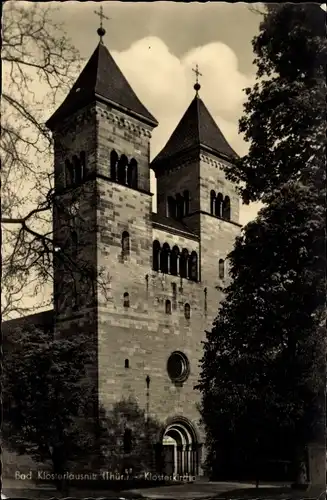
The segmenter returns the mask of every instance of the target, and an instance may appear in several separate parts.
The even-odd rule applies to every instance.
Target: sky
[[[258,33],[261,17],[255,10],[263,9],[261,4],[210,2],[205,3],[161,2],[82,2],[65,1],[38,4],[39,8],[54,8],[53,19],[63,27],[73,44],[78,49],[85,65],[99,42],[97,31],[101,19],[94,13],[102,4],[104,13],[110,20],[104,19],[105,36],[104,42],[139,98],[160,123],[153,132],[151,143],[151,159],[159,152],[166,142],[193,98],[195,78],[192,68],[198,64],[200,72],[201,97],[233,149],[240,155],[246,154],[248,146],[238,132],[238,121],[242,114],[242,108],[245,97],[243,89],[254,84],[256,68],[253,64],[252,39]],[[240,206],[240,223],[245,224],[256,216],[260,205]],[[61,95],[53,108],[43,109],[45,122],[66,96]],[[35,79],[32,91],[41,95],[47,91]],[[155,176],[151,171],[151,190],[156,195]],[[22,2],[28,9],[35,2]],[[3,23],[6,23],[6,9],[4,8]],[[44,292],[47,297],[51,292],[51,288]],[[156,211],[156,201],[154,197],[154,211]]]
[[[248,147],[238,132],[238,121],[242,113],[242,105],[244,98],[243,88],[253,85],[256,68],[253,64],[252,38],[258,33],[261,16],[253,11],[253,7],[259,9],[261,5],[241,3],[232,4],[223,2],[193,3],[161,2],[139,3],[108,1],[101,3],[104,13],[110,20],[105,19],[103,24],[106,31],[104,42],[141,101],[158,120],[159,126],[154,130],[151,142],[151,159],[155,156],[164,145],[194,96],[195,75],[192,70],[197,63],[202,74],[200,95],[227,139],[238,154],[243,155]],[[65,2],[58,4],[53,18],[62,25],[85,61],[90,57],[99,40],[97,33],[100,20],[94,11],[99,11],[100,4],[93,2]],[[249,206],[241,206],[239,223],[244,224],[255,217],[259,206],[255,204]],[[155,177],[151,171],[151,190],[156,195]],[[156,197],[154,196],[154,210],[156,210]]]

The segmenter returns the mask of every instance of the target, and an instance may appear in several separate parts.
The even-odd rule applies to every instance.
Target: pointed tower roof
[[[154,127],[158,125],[157,121],[149,111],[145,107],[138,98],[115,62],[105,45],[100,41],[98,45],[69,93],[64,101],[47,122],[46,124],[51,130],[59,122],[71,114],[94,101],[102,99],[125,112]]]
[[[204,148],[217,155],[229,158],[235,158],[238,156],[228,143],[205,105],[197,93],[163,149],[155,158],[152,162],[151,167],[155,170],[158,165],[174,156],[189,150]]]

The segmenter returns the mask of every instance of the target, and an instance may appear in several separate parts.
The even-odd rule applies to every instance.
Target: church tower
[[[156,470],[171,474],[202,475],[205,454],[204,435],[197,406],[201,395],[193,389],[199,378],[199,361],[202,357],[202,341],[217,313],[227,272],[225,259],[239,230],[238,217],[238,199],[234,186],[224,177],[224,165],[233,161],[236,155],[225,139],[199,95],[200,84],[196,83],[194,98],[166,145],[150,165],[150,141],[152,130],[159,124],[137,97],[102,41],[104,31],[102,27],[98,30],[100,42],[63,103],[47,122],[54,139],[55,200],[53,229],[56,242],[54,295],[55,334],[67,336],[86,335],[92,343],[95,356],[93,378],[98,410],[109,411],[131,396],[145,415],[159,422],[160,430],[151,444],[156,445]],[[150,192],[150,167],[157,176],[158,213],[152,213],[152,196]]]
[[[151,261],[152,240],[151,227],[152,196],[150,192],[150,175],[149,162],[151,130],[159,124],[137,97],[102,41],[105,32],[102,26],[98,31],[100,42],[76,81],[65,100],[48,121],[47,125],[52,132],[54,143],[54,168],[56,197],[53,228],[57,249],[54,267],[55,330],[61,335],[87,334],[94,342],[94,352],[97,359],[94,376],[99,400],[111,396],[116,362],[121,369],[121,360],[117,357],[107,362],[110,351],[114,353],[120,341],[128,343],[128,338],[121,339],[114,328],[121,323],[121,308],[134,299],[133,306],[137,307],[143,298],[133,291],[139,280],[143,286]]]
[[[224,173],[224,166],[232,164],[237,155],[228,143],[199,95],[200,85],[198,81],[199,72],[197,66],[195,71],[197,78],[194,98],[164,147],[151,163],[157,179],[158,213],[178,220],[198,236],[200,240],[199,280],[208,291],[206,307],[213,306],[213,315],[217,312],[218,295],[214,290],[224,285],[228,274],[226,256],[232,247],[240,228],[239,219],[239,198],[234,184],[227,179]]]

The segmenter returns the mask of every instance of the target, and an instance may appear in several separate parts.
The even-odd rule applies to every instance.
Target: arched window
[[[117,169],[118,155],[116,151],[114,150],[112,150],[110,156],[110,179],[116,181],[117,179]]]
[[[189,276],[190,280],[197,281],[198,277],[198,270],[197,253],[194,251],[193,251],[190,256],[189,261]]]
[[[86,155],[84,151],[81,151],[80,156],[80,162],[81,176],[81,180],[84,180],[86,176]]]
[[[125,368],[129,368],[129,359],[125,359],[125,365],[124,363]]]
[[[219,217],[223,216],[222,215],[222,212],[223,196],[221,193],[218,193],[215,203],[215,215]]]
[[[126,231],[124,231],[122,235],[121,245],[122,251],[122,257],[125,258],[130,254],[130,237],[128,232]]]
[[[230,220],[231,216],[230,203],[230,198],[227,196],[225,196],[225,198],[223,202],[222,209],[222,217],[227,220]]]
[[[75,154],[72,159],[73,163],[73,183],[75,184],[79,184],[81,181],[81,170],[80,161],[79,159]]]
[[[225,264],[223,259],[220,259],[219,262],[218,266],[219,274],[219,279],[223,280],[225,276]]]
[[[211,190],[210,195],[210,213],[213,215],[215,215],[215,205],[216,195],[215,191]]]
[[[184,315],[187,320],[191,319],[190,318],[190,306],[187,302],[184,306]]]
[[[174,246],[171,253],[170,260],[170,274],[177,276],[178,272],[178,264],[179,254],[179,250],[178,246]]]
[[[170,195],[167,199],[167,216],[170,217],[175,218],[176,216],[176,203],[175,199],[171,196]]]
[[[176,215],[177,219],[181,219],[184,215],[184,201],[183,197],[179,194],[177,194],[176,197]]]
[[[129,306],[130,308],[130,304],[129,293],[127,292],[125,292],[123,296],[123,303],[124,307],[128,308]]]
[[[72,253],[72,260],[75,261],[77,260],[78,252],[78,236],[76,231],[72,231],[71,234]]]
[[[127,184],[128,186],[133,188],[137,188],[137,161],[133,158],[132,158],[128,166],[127,175]]]
[[[170,248],[168,244],[169,243],[165,243],[162,248],[160,262],[160,270],[164,273],[168,274],[169,272],[169,266]]]
[[[119,183],[124,185],[126,184],[127,172],[128,160],[126,156],[125,155],[121,155],[121,156],[118,163],[118,167],[117,178]]]
[[[165,313],[167,314],[171,314],[172,312],[171,302],[170,300],[166,300],[165,305]]]
[[[123,445],[124,449],[124,453],[127,454],[131,453],[132,449],[132,431],[128,428],[126,428],[124,432]]]
[[[180,270],[179,268],[179,273],[182,278],[187,278],[188,276],[188,253],[187,249],[184,248],[182,251],[180,258],[179,264]]]
[[[65,187],[69,187],[72,183],[73,185],[73,167],[70,161],[67,159],[65,162]]]
[[[189,191],[185,190],[183,194],[184,200],[184,215],[188,215],[189,213],[189,203],[190,199],[189,195]]]
[[[160,245],[159,241],[155,240],[153,243],[153,252],[152,267],[154,271],[159,271],[160,267]]]

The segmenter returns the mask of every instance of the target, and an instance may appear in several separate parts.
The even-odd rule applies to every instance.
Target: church
[[[139,406],[161,422],[162,430],[157,439],[163,450],[163,471],[167,474],[202,476],[205,455],[203,430],[200,425],[197,407],[201,396],[194,388],[198,381],[205,330],[211,329],[228,277],[228,263],[226,259],[240,230],[239,217],[239,198],[235,186],[224,176],[224,166],[233,163],[237,156],[224,137],[200,96],[200,83],[194,85],[194,97],[164,147],[154,159],[150,161],[151,133],[159,123],[136,95],[102,41],[105,32],[102,27],[98,30],[100,41],[66,98],[47,122],[54,140],[54,176],[56,199],[64,211],[54,207],[53,228],[56,250],[70,256],[70,262],[81,262],[97,276],[105,277],[106,291],[98,278],[90,288],[82,279],[74,284],[71,275],[71,266],[61,261],[54,269],[54,309],[21,319],[63,335],[82,332],[92,336],[97,357],[96,376],[99,405],[107,409],[127,395],[135,397]],[[157,184],[157,214],[152,211],[152,194],[150,190],[150,168],[155,173]]]

